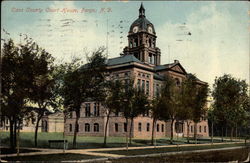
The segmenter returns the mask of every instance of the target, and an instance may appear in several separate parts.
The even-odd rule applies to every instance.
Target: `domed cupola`
[[[156,38],[157,38],[154,27],[152,23],[146,19],[145,13],[145,9],[144,8],[142,3],[139,9],[139,18],[133,22],[128,33],[128,46],[126,46],[123,50],[123,55],[133,55],[139,60],[144,63],[152,66],[159,65],[160,65],[160,59],[161,54],[160,50],[156,45]]]
[[[151,34],[156,34],[155,31],[154,26],[147,18],[146,20],[145,11],[143,4],[142,3],[139,9],[139,18],[134,21],[130,27],[129,34],[131,34],[139,32],[147,32]]]

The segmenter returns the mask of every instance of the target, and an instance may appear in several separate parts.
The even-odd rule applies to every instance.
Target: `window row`
[[[140,46],[141,44],[142,46],[142,38],[137,39],[139,38],[137,38],[133,38],[135,39],[131,39],[129,43],[129,47],[131,48]],[[146,45],[149,47],[154,48],[156,43],[155,44],[155,39],[151,38],[147,38],[149,37],[147,35],[146,41]]]
[[[150,74],[145,73],[141,72],[138,72],[138,76],[141,77],[146,78],[150,78]]]
[[[127,132],[127,123],[123,123],[123,131],[121,127],[119,131],[119,125],[120,124],[116,123],[115,122],[114,127],[115,132],[124,131],[122,132]],[[160,124],[157,124],[156,127],[156,131],[159,132],[160,132],[161,129],[161,132],[164,132],[164,124],[161,124],[161,128],[160,129]],[[150,123],[147,123],[145,127],[145,129],[148,133],[150,130]],[[142,125],[143,124],[139,122],[138,125],[138,131],[141,132],[143,127]]]
[[[94,109],[93,113],[91,113],[90,109],[91,111],[90,103],[86,103],[85,106],[85,117],[90,117],[91,115],[96,116],[100,116],[100,104],[98,103],[94,103]]]
[[[130,74],[130,72],[128,71],[125,72],[115,73],[112,75],[117,78],[122,77],[128,77]]]
[[[203,128],[203,132],[206,133],[207,131],[207,126],[204,126]],[[191,126],[190,131],[192,134],[194,131],[194,126]],[[199,131],[201,134],[202,130],[202,126],[199,126],[199,130],[196,131]]]
[[[84,128],[83,128],[85,132],[91,132],[91,125],[89,123],[85,123],[84,126]],[[93,128],[93,132],[99,132],[99,124],[98,123],[94,123]],[[69,132],[73,132],[74,130],[73,125],[71,124],[69,124]],[[79,132],[79,124],[76,128],[76,132]]]
[[[84,107],[85,111],[85,112],[83,116],[88,117],[92,116],[96,117],[100,116],[100,104],[98,103],[94,103],[93,112],[91,112],[91,107],[90,103],[85,103],[85,109]],[[69,118],[73,118],[73,112],[70,112],[69,117]]]

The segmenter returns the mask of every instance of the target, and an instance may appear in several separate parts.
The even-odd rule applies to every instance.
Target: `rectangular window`
[[[69,127],[69,132],[72,132],[72,124],[70,124]]]
[[[157,124],[157,132],[159,132],[159,124]]]
[[[124,123],[124,132],[127,132],[127,123]]]
[[[140,90],[141,81],[142,80],[138,79],[137,84],[137,89]]]
[[[145,92],[145,80],[142,80],[142,88],[141,86],[142,92]]]
[[[71,111],[69,114],[69,118],[73,118],[73,113]]]
[[[193,131],[193,126],[191,126],[191,134]]]
[[[199,126],[199,132],[202,132],[201,129],[203,127]]]
[[[146,81],[146,94],[149,95],[149,81]]]
[[[204,126],[204,131],[206,134],[206,126]]]
[[[158,83],[156,86],[156,96],[159,97],[160,93],[160,88]]]
[[[99,108],[99,103],[94,103],[94,116],[99,116],[100,108],[99,110],[100,106]]]
[[[90,103],[87,103],[85,107],[85,117],[90,117]]]
[[[162,132],[164,132],[164,124],[162,124]]]
[[[147,131],[150,131],[150,125],[151,124],[147,123]]]

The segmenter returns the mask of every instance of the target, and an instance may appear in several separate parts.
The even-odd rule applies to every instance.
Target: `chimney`
[[[179,63],[179,60],[174,60],[174,63]]]

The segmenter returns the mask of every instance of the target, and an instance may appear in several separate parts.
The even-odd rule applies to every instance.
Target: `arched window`
[[[142,124],[140,123],[138,123],[138,131],[141,131],[142,127]]]
[[[72,132],[72,124],[69,124],[69,132]]]
[[[159,124],[157,124],[157,132],[159,132]]]
[[[134,40],[134,47],[137,47],[138,45],[138,39],[136,37]]]
[[[193,126],[191,126],[191,134],[193,131]]]
[[[130,47],[131,49],[133,45],[132,41],[131,40],[129,45]]]
[[[94,132],[99,132],[99,124],[98,123],[94,123]]]
[[[180,80],[177,78],[175,78],[176,82],[176,86],[180,86]]]
[[[147,123],[147,131],[150,131],[150,123]]]
[[[79,124],[77,124],[76,128],[76,132],[79,132]]]
[[[175,129],[176,133],[183,133],[183,123],[181,122],[176,122],[175,125]]]
[[[206,134],[206,126],[204,126],[204,131]]]
[[[115,123],[115,132],[118,132],[118,123]]]
[[[90,132],[90,124],[89,123],[85,123],[85,132]]]
[[[161,126],[162,130],[161,128],[162,132],[164,132],[164,124],[162,124]]]
[[[202,132],[201,129],[203,127],[199,126],[199,132]]]

